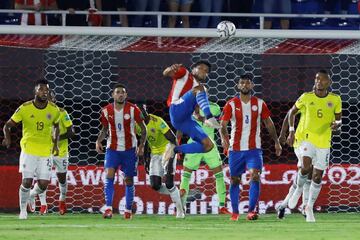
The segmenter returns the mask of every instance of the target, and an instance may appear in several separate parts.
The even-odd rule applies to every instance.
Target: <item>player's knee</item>
[[[167,189],[172,189],[174,186],[174,182],[171,180],[166,180],[165,184]]]
[[[311,166],[304,166],[303,168],[302,166],[301,173],[303,175],[308,175],[311,171]]]
[[[133,178],[132,177],[130,178],[131,177],[126,177],[125,180],[125,184],[128,186],[132,186],[133,184]]]
[[[240,183],[240,178],[238,177],[231,177],[231,184],[234,185],[239,185]]]
[[[22,186],[25,188],[31,188],[32,183],[32,179],[23,179],[22,182]]]
[[[159,183],[155,182],[151,182],[150,184],[152,189],[156,191],[159,191],[161,186]]]
[[[194,86],[193,90],[196,95],[197,93],[205,91],[205,87],[203,85],[199,85],[195,87]]]
[[[312,179],[315,183],[320,184],[322,179],[322,175],[320,174],[315,173],[312,178]]]
[[[255,174],[255,172],[251,174],[251,181],[259,182],[260,180],[260,175],[257,171]]]

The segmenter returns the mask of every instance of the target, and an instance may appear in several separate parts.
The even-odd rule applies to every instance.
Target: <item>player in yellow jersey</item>
[[[165,121],[160,117],[152,114],[148,114],[144,106],[139,106],[144,118],[148,133],[147,137],[147,141],[151,151],[150,168],[149,167],[150,183],[152,188],[160,193],[169,195],[176,206],[177,218],[184,218],[185,216],[182,205],[178,188],[174,184],[174,178],[176,167],[176,156],[171,158],[167,163],[165,167],[163,167],[163,155],[165,151],[166,147],[169,143],[177,145],[175,136],[173,132],[169,127]],[[166,180],[165,185],[162,181],[162,176],[166,176]]]
[[[66,212],[66,195],[68,186],[67,185],[66,177],[68,166],[69,160],[68,162],[69,157],[68,152],[68,140],[72,138],[75,134],[72,122],[70,117],[66,110],[62,108],[59,108],[60,110],[59,127],[60,131],[59,142],[59,156],[53,156],[53,164],[55,167],[56,173],[59,183],[59,189],[60,191],[58,208],[59,206],[59,213],[63,216]],[[47,213],[46,191],[38,195],[41,203],[40,214],[42,215]],[[54,103],[56,103],[55,94],[52,90],[49,95],[49,100]],[[33,204],[32,208],[35,209],[35,198],[33,198],[30,204]]]
[[[55,156],[59,154],[58,142],[59,134],[59,123],[60,109],[53,103],[48,101],[49,87],[47,80],[38,80],[35,85],[35,95],[34,100],[23,103],[6,123],[3,129],[4,135],[3,145],[9,148],[11,144],[11,140],[10,129],[22,123],[22,138],[20,143],[21,147],[21,151],[19,165],[19,170],[22,174],[22,182],[19,189],[20,212],[19,219],[27,219],[27,204],[30,198],[30,190],[34,176],[37,176],[37,182],[34,186],[31,195],[34,196],[45,191],[48,185],[52,168],[51,153]]]
[[[300,117],[295,133],[295,139],[294,143],[292,147],[294,148],[294,152],[298,160],[297,165],[298,169],[300,169],[302,165],[302,155],[300,149],[300,145],[303,141],[303,137],[302,133],[303,129],[305,116],[301,108],[298,113]],[[288,206],[288,202],[290,198],[296,190],[296,177],[289,189],[288,193],[282,202],[278,205],[276,209],[278,214],[278,219],[283,219],[285,215],[285,210]],[[290,110],[289,110],[284,119],[279,137],[279,142],[284,146],[286,142],[286,138],[287,130],[289,128],[288,121]],[[308,192],[310,185],[310,181],[308,178],[304,185],[303,190],[303,203],[308,202]],[[301,205],[302,213],[305,206]]]
[[[312,179],[309,191],[309,198],[305,208],[306,222],[315,222],[313,211],[313,206],[321,190],[321,182],[323,173],[329,164],[332,131],[340,129],[341,123],[341,118],[342,104],[340,96],[330,92],[328,89],[331,83],[330,77],[325,70],[321,70],[316,74],[315,81],[315,91],[304,93],[296,102],[290,111],[289,120],[289,135],[287,141],[291,146],[294,142],[295,137],[294,128],[294,119],[297,112],[302,108],[305,114],[303,129],[303,141],[300,146],[303,161],[301,169],[298,174],[297,179],[297,187],[288,204],[291,209],[295,207],[302,193],[304,184],[311,170],[311,165],[313,166]]]

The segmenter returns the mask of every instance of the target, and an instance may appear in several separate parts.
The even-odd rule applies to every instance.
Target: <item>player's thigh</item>
[[[195,109],[196,103],[196,98],[192,92],[190,91],[189,91],[183,95],[180,99],[171,104],[170,109],[170,115],[171,121],[173,125],[177,125],[177,123],[180,123],[190,118],[191,118],[192,115]]]
[[[303,141],[300,146],[300,150],[302,155],[302,158],[307,157],[311,159],[313,161],[316,156],[316,147],[311,143],[307,141]],[[304,161],[302,164],[304,165]],[[310,163],[312,164],[314,163]]]
[[[68,168],[68,158],[67,156],[63,157],[55,156],[53,158],[53,164],[55,167],[56,174],[57,173],[66,173]]]
[[[137,171],[138,159],[136,155],[136,151],[135,148],[131,148],[131,149],[124,151],[119,152],[120,158],[120,162],[121,170],[124,172],[125,176],[126,177],[130,177],[137,176]]]
[[[297,167],[300,168],[298,167],[303,167],[303,161],[302,156],[301,149],[300,147],[296,147],[295,149],[294,147],[294,152],[296,156],[298,161],[297,162]]]
[[[197,170],[199,168],[201,161],[203,157],[203,154],[186,154],[184,158],[183,166],[189,169],[193,170]]]
[[[185,134],[195,141],[201,143],[204,139],[208,138],[208,136],[202,128],[195,120],[191,119],[188,120],[184,122],[183,123],[180,130]]]
[[[21,151],[19,161],[19,172],[22,173],[22,178],[34,178],[35,174],[35,171],[37,167],[37,161],[39,157],[27,154],[25,152]]]
[[[164,172],[162,164],[162,155],[151,155],[151,157],[149,169],[149,175],[152,176],[160,176],[160,177],[164,176]]]
[[[121,152],[117,151],[107,148],[105,154],[105,158],[104,167],[106,168],[110,168],[117,169],[120,163],[120,153]]]
[[[47,157],[42,157],[38,160],[37,167],[35,171],[36,175],[38,180],[50,180],[52,167],[53,160],[52,162],[51,156]]]
[[[209,152],[204,154],[204,161],[210,169],[213,169],[222,165],[221,159],[220,154],[216,146]]]
[[[329,165],[330,153],[330,148],[325,148],[327,149],[321,148],[317,148],[316,151],[316,156],[313,160],[313,167],[316,169],[321,170],[323,171],[327,169]]]
[[[244,152],[240,151],[229,151],[229,166],[230,176],[239,176],[245,172],[246,168],[246,160],[244,157]]]
[[[246,165],[247,169],[256,169],[260,171],[260,172],[262,171],[263,163],[263,153],[261,149],[252,149],[254,150],[245,151],[246,156],[245,157],[246,161]]]

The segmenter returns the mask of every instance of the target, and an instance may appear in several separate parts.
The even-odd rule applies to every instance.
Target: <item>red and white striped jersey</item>
[[[123,108],[119,112],[114,108],[114,104],[109,104],[102,109],[101,114],[101,122],[104,127],[108,127],[109,131],[109,136],[107,140],[107,148],[118,151],[123,151],[128,150],[137,146],[136,132],[135,127],[135,123],[141,123],[143,120],[141,112],[137,106],[131,103],[126,102]]]
[[[180,99],[183,95],[194,87],[199,85],[199,84],[196,80],[195,82],[193,75],[184,67],[180,67],[173,78],[173,81],[172,88],[168,97],[167,101],[167,105],[169,106],[176,101]]]
[[[26,14],[22,14],[21,19],[21,25],[47,25],[47,21],[46,14],[37,13],[33,14],[33,13],[28,14],[24,13]],[[14,1],[18,4],[29,6],[33,6],[38,3],[40,2],[42,6],[49,7],[49,6],[54,4],[55,0],[16,0]]]
[[[242,102],[239,97],[235,97],[228,101],[224,107],[222,116],[221,120],[227,121],[231,121],[231,130],[230,145],[229,150],[237,151],[241,151],[255,149],[261,149],[261,140],[260,135],[261,123],[261,119],[265,119],[270,117],[270,112],[266,104],[262,99],[252,96],[249,102],[247,103]]]

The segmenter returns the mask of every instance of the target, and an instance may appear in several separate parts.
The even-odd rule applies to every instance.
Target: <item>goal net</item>
[[[236,94],[235,85],[240,75],[247,73],[253,76],[255,85],[253,94],[264,99],[272,112],[272,118],[279,134],[282,121],[286,113],[302,93],[312,89],[316,72],[321,68],[329,71],[333,82],[331,86],[333,92],[341,95],[343,102],[343,124],[341,134],[334,136],[329,167],[324,176],[321,194],[315,205],[317,210],[332,212],[347,211],[360,211],[359,116],[360,41],[356,40],[339,39],[335,40],[316,39],[268,38],[233,38],[224,40],[213,37],[179,37],[84,35],[16,35],[2,34],[0,38],[0,79],[1,83],[0,110],[1,126],[6,121],[21,103],[33,98],[33,83],[43,77],[50,81],[51,87],[56,93],[57,103],[68,111],[75,125],[76,137],[70,142],[70,164],[68,174],[68,187],[67,205],[70,212],[98,212],[104,204],[103,185],[105,177],[103,166],[104,156],[96,153],[95,144],[100,125],[99,118],[100,108],[111,100],[111,90],[114,83],[121,82],[127,86],[130,101],[136,103],[146,103],[150,113],[157,114],[169,122],[166,100],[172,82],[162,76],[163,69],[174,63],[181,63],[188,67],[200,59],[206,59],[214,66],[207,83],[211,100],[223,107],[226,101]],[[264,167],[261,178],[261,193],[258,206],[260,213],[272,212],[285,196],[296,172],[296,158],[291,148],[285,147],[281,157],[276,157],[271,139],[265,129],[261,138],[264,151]],[[18,187],[22,178],[17,170],[21,132],[20,128],[13,132],[13,146],[8,150],[0,149],[0,209],[10,211],[18,208]],[[188,201],[188,214],[216,214],[218,203],[215,187],[215,178],[209,169],[202,165],[192,176]],[[136,193],[134,209],[138,214],[174,214],[174,206],[168,196],[158,194],[150,188],[149,178],[140,162],[135,180]],[[123,174],[119,169],[115,183],[114,208],[123,211],[125,202]],[[57,211],[59,191],[55,172],[53,172],[47,198],[50,212]],[[240,212],[247,211],[248,199],[249,175],[245,173],[242,177],[243,187],[240,202]],[[226,156],[222,155],[227,190],[230,182]],[[180,162],[176,173],[176,185],[179,185],[182,167]],[[231,209],[229,197],[226,205]]]

